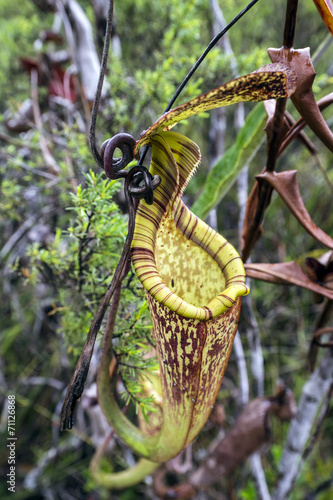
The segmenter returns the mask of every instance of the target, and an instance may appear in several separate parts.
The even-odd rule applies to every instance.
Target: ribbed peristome
[[[205,320],[217,317],[233,305],[238,297],[249,292],[245,282],[245,271],[240,257],[232,245],[190,211],[182,201],[180,197],[186,185],[200,162],[200,151],[196,144],[187,138],[175,132],[163,132],[154,136],[152,140],[152,159],[150,171],[153,175],[158,174],[162,180],[160,186],[154,191],[154,205],[147,205],[144,201],[140,202],[136,218],[135,231],[132,246],[132,260],[138,276],[148,293],[157,301],[186,318]]]

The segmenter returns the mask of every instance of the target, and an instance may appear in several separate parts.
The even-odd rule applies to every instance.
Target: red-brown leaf
[[[293,284],[322,295],[332,300],[333,300],[333,291],[311,280],[296,262],[292,261],[293,262],[270,264],[245,264],[245,268],[247,276],[256,279],[277,284]]]
[[[316,239],[324,245],[331,249],[333,248],[333,239],[314,223],[307,210],[304,204],[300,193],[296,175],[297,175],[297,171],[295,170],[277,173],[275,172],[264,172],[256,177],[259,182],[265,180],[277,191],[293,214],[304,228]]]

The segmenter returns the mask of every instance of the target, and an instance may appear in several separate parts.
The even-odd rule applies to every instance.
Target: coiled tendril
[[[153,204],[153,190],[160,184],[161,180],[158,175],[151,176],[147,168],[140,164],[133,167],[128,172],[125,168],[134,158],[133,152],[136,141],[132,136],[126,133],[120,133],[107,140],[102,144],[100,153],[102,158],[105,172],[110,179],[114,179],[125,178],[130,176],[130,180],[128,184],[128,190],[132,197],[138,199],[145,199],[147,204]],[[114,153],[117,148],[121,150],[122,156],[118,158],[114,158]]]

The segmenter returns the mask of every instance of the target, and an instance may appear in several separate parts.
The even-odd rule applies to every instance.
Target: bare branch
[[[43,155],[44,160],[48,168],[52,174],[59,174],[60,169],[50,151],[48,146],[47,141],[43,134],[43,127],[39,104],[38,99],[38,75],[37,70],[31,70],[31,95],[33,110],[34,118],[36,127],[40,134],[39,144]]]
[[[234,341],[233,347],[236,358],[238,368],[239,378],[240,391],[241,395],[241,404],[244,405],[248,403],[249,399],[249,383],[246,364],[245,356],[239,331],[237,331]]]
[[[260,500],[271,500],[271,497],[268,488],[264,471],[262,465],[259,453],[254,453],[251,458],[251,462],[252,472],[255,478],[258,492]]]
[[[100,65],[93,37],[93,33],[91,25],[85,13],[76,0],[65,0],[63,3],[56,0],[57,6],[62,17],[71,53],[71,57],[76,64],[79,71],[86,99],[92,102],[94,99],[99,76]],[[107,91],[105,84],[102,91],[102,97],[106,97]]]
[[[318,411],[331,388],[333,380],[333,351],[329,350],[322,360],[316,371],[311,376],[303,388],[302,395],[299,404],[297,414],[291,423],[279,468],[279,482],[273,496],[273,500],[285,500],[292,489],[300,471],[299,468],[305,448],[318,413]]]
[[[246,296],[248,297],[244,297],[243,303],[243,307],[246,311],[246,330],[249,348],[251,353],[251,371],[256,381],[256,391],[258,396],[263,396],[264,392],[264,363],[261,344],[259,327],[253,310],[251,296]]]

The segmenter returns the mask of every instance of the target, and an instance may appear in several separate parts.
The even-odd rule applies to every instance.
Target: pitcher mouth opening
[[[151,139],[152,155],[150,169],[151,175],[159,175],[162,181],[154,192],[154,202],[151,206],[141,200],[136,215],[134,236],[132,243],[132,261],[138,276],[148,294],[160,303],[182,317],[204,321],[218,317],[235,304],[237,298],[250,292],[245,282],[245,271],[241,258],[234,248],[224,238],[193,214],[181,200],[181,196],[187,184],[200,162],[200,151],[197,145],[182,135],[168,131],[156,135]]]
[[[179,200],[173,214],[165,214],[148,248],[132,248],[132,260],[139,278],[148,293],[156,300],[179,315],[188,318],[204,321],[218,317],[235,304],[237,297],[247,294],[249,290],[245,282],[245,272],[242,260],[237,252],[231,244],[197,217]]]

